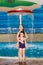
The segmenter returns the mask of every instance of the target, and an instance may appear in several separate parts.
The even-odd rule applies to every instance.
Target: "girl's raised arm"
[[[26,32],[25,31],[25,35],[26,41],[28,37]]]
[[[21,32],[18,32],[17,35],[17,42],[19,39],[19,33]]]

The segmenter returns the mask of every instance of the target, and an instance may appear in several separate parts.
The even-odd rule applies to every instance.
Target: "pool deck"
[[[43,58],[26,58],[26,62],[23,62],[23,61],[20,63],[18,63],[18,58],[16,57],[0,57],[0,65],[43,65]]]

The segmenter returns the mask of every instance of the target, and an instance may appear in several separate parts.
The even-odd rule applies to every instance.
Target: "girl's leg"
[[[23,49],[19,48],[18,55],[18,61],[21,62],[22,60],[22,50]]]
[[[23,48],[23,61],[26,61],[25,52],[25,48]]]

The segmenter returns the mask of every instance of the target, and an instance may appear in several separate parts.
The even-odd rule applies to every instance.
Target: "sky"
[[[42,4],[43,6],[43,0],[23,0],[25,1],[29,1],[37,3],[41,5]]]

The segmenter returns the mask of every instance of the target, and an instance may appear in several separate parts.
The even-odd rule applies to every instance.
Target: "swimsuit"
[[[25,41],[22,42],[24,43],[20,42],[19,43],[19,48],[26,48],[25,45]],[[20,32],[19,35],[18,37],[20,37]],[[19,38],[19,40],[20,40],[20,39]]]
[[[25,43],[23,43],[19,42],[19,48],[25,48]]]

